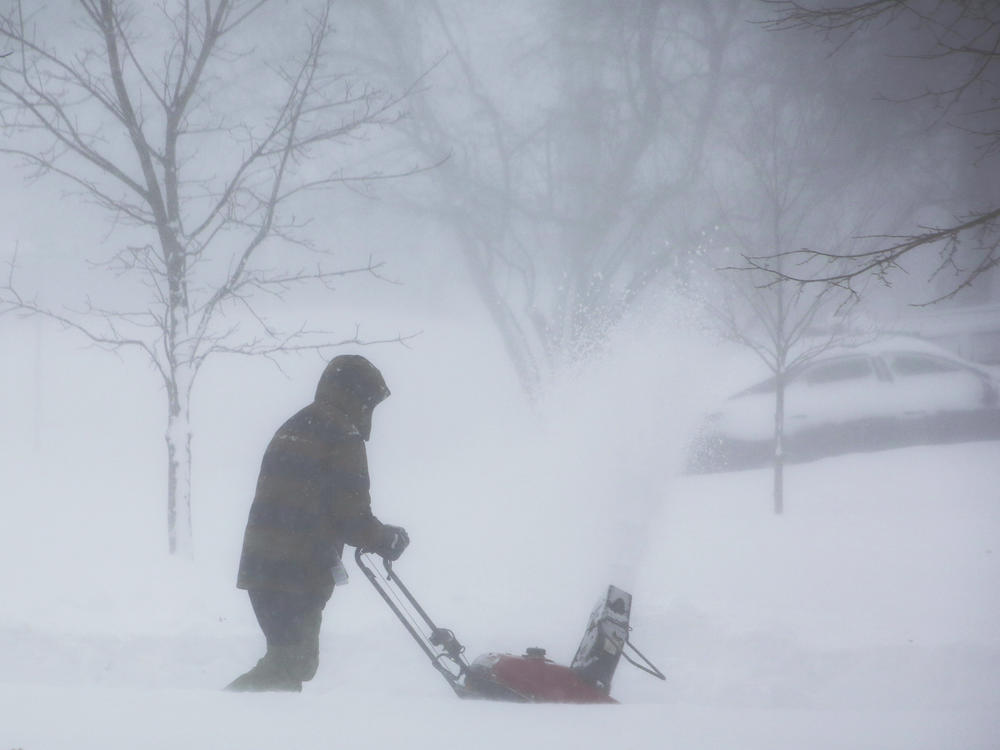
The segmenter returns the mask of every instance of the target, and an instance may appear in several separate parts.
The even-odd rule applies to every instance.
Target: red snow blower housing
[[[358,566],[459,697],[533,703],[618,703],[609,696],[611,681],[621,656],[638,668],[662,680],[666,677],[629,641],[631,594],[611,585],[606,596],[593,611],[571,666],[562,666],[546,658],[544,648],[531,647],[522,655],[487,653],[469,663],[464,656],[465,648],[450,630],[436,626],[392,568],[392,563],[384,560],[384,572],[379,570],[373,555],[359,547],[354,554]],[[641,662],[625,653],[627,647]]]

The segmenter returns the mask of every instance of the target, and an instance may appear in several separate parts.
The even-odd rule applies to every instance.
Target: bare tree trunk
[[[176,374],[175,381],[169,387],[169,404],[167,429],[165,435],[167,450],[167,518],[168,548],[170,553],[190,557],[193,553],[191,507],[191,481],[192,465],[190,411],[188,389],[179,386]]]
[[[788,328],[790,309],[786,304],[786,290],[784,284],[778,284],[776,289],[775,344],[776,359],[775,408],[773,471],[773,507],[775,515],[782,515],[784,508],[784,443],[786,375],[788,367]],[[772,227],[774,247],[782,247],[782,205],[776,201],[772,215]]]
[[[42,322],[41,318],[35,318],[34,325],[33,392],[34,397],[33,420],[33,450],[36,455],[40,453],[43,418],[43,404],[44,396],[42,375],[43,371],[42,355],[43,341]]]
[[[534,402],[540,393],[545,363],[544,356],[547,352],[543,348],[539,354],[530,345],[531,335],[525,331],[525,326],[533,324],[540,329],[539,321],[532,319],[525,322],[523,317],[519,317],[497,286],[489,271],[489,263],[485,261],[494,251],[489,248],[486,241],[478,239],[463,227],[456,232],[470,276],[499,334],[523,391],[530,401]],[[479,251],[473,251],[470,247],[478,247]]]
[[[781,515],[784,509],[783,498],[784,441],[785,403],[785,381],[784,372],[779,371],[776,376],[776,394],[774,436],[773,490],[774,510],[775,515]]]

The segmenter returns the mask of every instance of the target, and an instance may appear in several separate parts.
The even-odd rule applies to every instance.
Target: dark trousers
[[[254,613],[265,636],[268,647],[281,646],[318,642],[319,629],[324,603],[313,596],[279,591],[252,590],[248,592]]]
[[[323,609],[327,600],[308,595],[277,591],[251,590],[248,594],[255,615],[266,639],[267,649],[263,658],[248,672],[235,680],[228,688],[234,690],[300,690],[302,683],[313,678],[318,668],[319,636]]]

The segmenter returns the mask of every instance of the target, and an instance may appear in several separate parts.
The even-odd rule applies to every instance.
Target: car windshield
[[[867,357],[858,356],[837,359],[815,364],[804,371],[802,379],[810,385],[816,385],[865,378],[871,376],[873,372],[871,364]]]
[[[909,376],[953,372],[961,370],[960,366],[947,360],[929,355],[917,353],[895,353],[888,356],[890,368],[893,374],[899,376]]]

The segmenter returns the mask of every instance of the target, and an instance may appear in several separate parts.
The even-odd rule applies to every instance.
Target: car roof
[[[988,374],[980,365],[964,359],[946,348],[917,337],[897,335],[884,335],[874,338],[865,339],[856,344],[838,344],[788,370],[788,377],[794,377],[803,370],[817,364],[843,358],[862,356],[875,356],[893,353],[917,353],[941,357],[951,360],[979,373]],[[762,391],[776,380],[774,375],[756,382],[752,385],[733,394],[730,399]],[[812,345],[822,345],[824,339],[817,339],[811,342],[807,340],[799,344],[806,350]]]
[[[873,356],[890,353],[918,353],[934,355],[950,359],[975,368],[976,364],[966,360],[952,351],[924,339],[912,336],[892,335],[883,335],[876,338],[861,339],[855,344],[839,344],[832,346],[815,357],[809,360],[808,364],[834,358],[855,355],[862,355]],[[804,347],[809,348],[809,342],[804,342]]]

